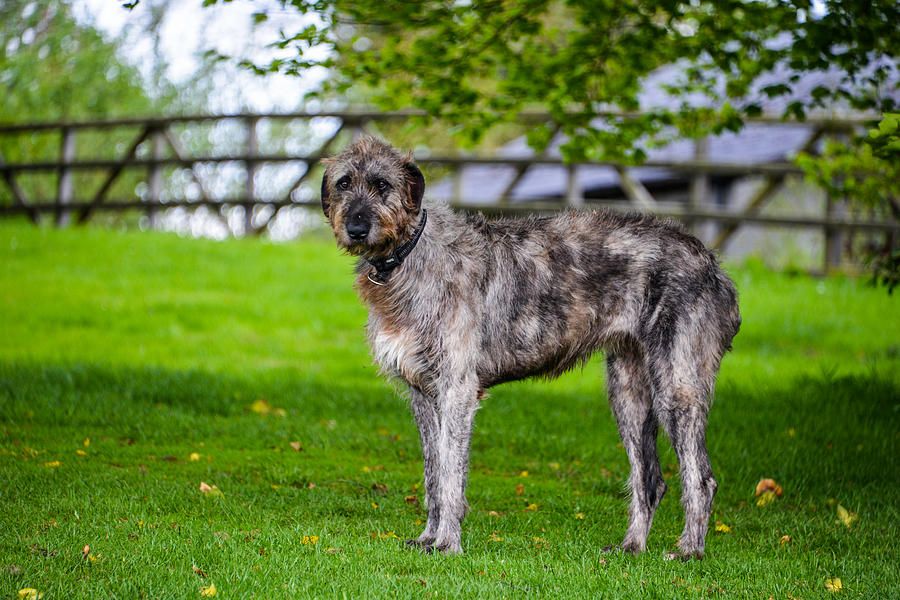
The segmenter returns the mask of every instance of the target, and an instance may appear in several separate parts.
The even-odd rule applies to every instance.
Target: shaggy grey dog
[[[410,158],[375,138],[364,137],[328,162],[322,184],[322,205],[340,247],[360,257],[356,287],[369,309],[368,335],[374,357],[385,373],[406,381],[423,448],[427,519],[424,532],[409,544],[448,553],[461,552],[461,523],[467,510],[465,495],[473,418],[486,389],[497,384],[532,376],[554,377],[584,362],[598,349],[607,352],[609,398],[631,466],[630,522],[621,548],[632,553],[644,550],[653,515],[666,490],[656,451],[658,424],[665,429],[679,458],[686,523],[674,557],[701,557],[716,486],[706,448],[705,435],[710,399],[720,362],[738,330],[740,321],[735,287],[702,243],[673,225],[645,216],[595,211],[513,220],[458,214],[442,206],[422,206],[425,179]]]

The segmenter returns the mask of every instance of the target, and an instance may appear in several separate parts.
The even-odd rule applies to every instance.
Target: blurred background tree
[[[824,116],[849,112],[886,113],[898,108],[900,5],[894,0],[759,1],[579,0],[499,0],[406,2],[402,0],[282,0],[274,10],[262,2],[253,20],[261,23],[287,13],[306,17],[303,27],[282,31],[271,46],[283,54],[263,64],[244,63],[255,72],[301,74],[313,68],[327,67],[331,75],[312,97],[361,97],[383,109],[418,109],[446,124],[460,143],[471,145],[514,121],[524,110],[548,111],[550,119],[527,130],[528,141],[537,151],[546,147],[558,131],[563,134],[560,150],[567,160],[619,160],[641,162],[647,147],[684,136],[696,137],[741,129],[746,119],[778,106],[782,117],[803,120],[811,111]],[[828,142],[822,159],[804,158],[807,175],[833,193],[881,214],[896,214],[896,153],[891,144],[874,145],[879,138],[852,137]],[[895,239],[881,247],[868,249],[876,278],[892,288],[899,274]],[[667,96],[647,98],[647,83],[653,79]],[[819,83],[805,90],[811,75],[819,75]],[[626,116],[597,115],[616,111],[632,113]],[[204,0],[207,6],[224,0]]]

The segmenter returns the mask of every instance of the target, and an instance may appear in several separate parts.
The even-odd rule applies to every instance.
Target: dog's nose
[[[370,230],[370,225],[367,219],[363,218],[363,215],[357,214],[352,217],[348,222],[346,226],[347,233],[352,240],[357,241],[363,240],[367,237]]]

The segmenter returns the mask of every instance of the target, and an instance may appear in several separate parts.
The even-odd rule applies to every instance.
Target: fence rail
[[[388,122],[402,122],[423,114],[415,112],[330,112],[315,113],[231,114],[0,125],[0,142],[31,136],[59,135],[58,157],[8,162],[0,152],[0,178],[5,184],[8,202],[0,204],[0,216],[26,214],[37,224],[46,213],[54,214],[57,225],[67,225],[74,214],[78,223],[88,222],[97,211],[143,211],[153,220],[163,211],[174,208],[206,208],[221,211],[240,206],[244,211],[242,234],[264,232],[274,212],[284,207],[318,207],[317,200],[295,196],[302,185],[312,189],[309,180],[323,158],[331,153],[340,137],[351,137]],[[494,214],[514,214],[524,212],[553,212],[566,207],[607,206],[621,209],[624,203],[586,200],[577,180],[578,167],[610,167],[617,172],[627,208],[685,221],[693,226],[705,222],[718,223],[719,231],[711,244],[721,251],[743,224],[820,229],[826,237],[826,268],[840,259],[844,236],[853,232],[884,233],[886,243],[897,245],[900,223],[887,217],[874,219],[872,215],[849,215],[840,199],[827,199],[822,215],[760,215],[761,209],[788,180],[803,173],[790,162],[738,163],[710,159],[706,140],[697,141],[693,158],[684,160],[650,160],[640,164],[681,174],[691,181],[688,201],[682,204],[658,201],[633,172],[634,166],[612,162],[564,163],[560,158],[544,154],[525,157],[483,156],[418,156],[417,163],[445,170],[453,183],[452,206]],[[261,122],[302,122],[311,127],[316,120],[333,122],[312,150],[300,152],[272,152],[260,150],[259,126]],[[495,204],[474,203],[462,196],[462,174],[467,167],[510,167],[516,174]],[[224,153],[190,151],[176,129],[223,123],[237,123],[242,130],[240,146]],[[708,208],[709,177],[737,178],[756,177],[763,181],[741,212]],[[559,197],[513,201],[512,190],[534,166],[564,167],[567,183]],[[802,123],[811,132],[803,150],[814,151],[823,136],[845,134],[874,119],[876,115],[859,115],[843,118],[812,118]],[[263,166],[302,162],[303,170],[279,197],[264,197],[257,184],[257,175]],[[207,165],[237,164],[243,171],[243,185],[226,195],[212,193],[198,170]],[[120,139],[118,157],[78,158],[78,140],[87,135],[112,136],[117,130]],[[167,171],[186,169],[199,191],[193,199],[165,193]],[[31,198],[19,180],[28,177],[56,178],[52,197]],[[113,191],[124,173],[145,172],[143,193],[127,197]],[[75,176],[95,173],[93,192],[86,194],[85,185],[75,185]],[[547,122],[547,114],[525,113],[520,117],[524,124]],[[275,208],[262,222],[253,222],[253,207]],[[768,124],[784,123],[778,118],[765,116],[747,121]],[[598,117],[628,118],[628,113],[598,113]]]

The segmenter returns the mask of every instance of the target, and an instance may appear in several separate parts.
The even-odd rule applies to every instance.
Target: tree
[[[494,0],[409,2],[402,0],[281,0],[281,8],[311,16],[303,30],[284,32],[272,43],[286,54],[256,69],[294,73],[322,65],[334,72],[325,91],[345,92],[363,87],[371,101],[384,109],[417,108],[453,124],[466,141],[477,141],[487,130],[530,109],[549,111],[551,122],[530,132],[532,146],[543,147],[558,126],[569,140],[561,150],[567,159],[643,157],[638,141],[677,133],[692,135],[740,128],[744,117],[760,114],[762,99],[786,97],[785,116],[803,118],[809,109],[836,107],[888,111],[895,107],[897,52],[900,47],[900,6],[893,0],[811,2],[807,1],[705,0]],[[672,97],[667,107],[642,107],[639,99],[645,78],[666,67],[678,73],[665,87]],[[806,72],[829,70],[839,73],[835,86],[819,85],[808,97],[792,98],[792,85]],[[633,111],[650,108],[640,117],[606,119],[599,127],[594,115],[603,110]],[[260,21],[269,17],[263,9],[256,17]],[[205,0],[207,5],[223,1]]]
[[[741,128],[745,118],[759,115],[765,101],[781,100],[783,116],[802,120],[810,110],[861,110],[886,113],[897,109],[900,41],[900,4],[893,0],[487,0],[280,0],[270,16],[271,2],[260,2],[259,23],[286,10],[308,17],[303,29],[283,32],[271,44],[284,54],[262,65],[250,65],[255,71],[300,74],[313,67],[326,67],[334,74],[320,93],[360,92],[383,109],[417,108],[452,125],[463,141],[474,143],[495,126],[515,120],[523,110],[548,111],[550,120],[528,130],[529,143],[538,150],[546,146],[558,129],[566,136],[561,150],[565,159],[643,159],[643,147],[681,135],[696,136]],[[647,79],[663,72],[670,74],[662,85],[668,94],[667,101],[648,106],[640,100]],[[808,73],[822,73],[830,83],[817,86],[804,95],[795,94],[794,86]],[[605,111],[642,112],[596,118]],[[231,0],[204,0],[206,6]],[[854,180],[843,177],[831,180],[831,184]],[[842,190],[855,199],[852,188]]]

